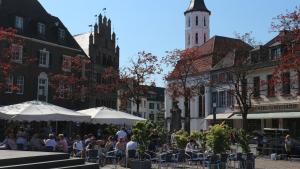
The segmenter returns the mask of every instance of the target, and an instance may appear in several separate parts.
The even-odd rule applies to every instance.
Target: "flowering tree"
[[[84,56],[75,56],[71,57],[65,57],[63,61],[62,67],[62,71],[60,71],[57,73],[52,73],[50,76],[50,87],[54,90],[54,94],[53,99],[56,100],[67,100],[71,101],[78,100],[85,100],[85,98],[88,94],[90,88],[89,87],[89,79],[87,75],[86,74],[86,65],[90,62],[86,59],[82,57]]]
[[[13,84],[7,84],[9,74],[13,73],[15,71],[20,68],[25,66],[28,65],[28,64],[30,60],[31,62],[30,57],[20,59],[19,57],[21,52],[18,47],[21,45],[23,45],[23,41],[19,39],[16,38],[15,35],[17,33],[16,29],[10,28],[1,28],[0,26],[0,91],[2,91],[6,88],[10,88],[11,91],[15,91],[19,89]]]
[[[138,53],[137,58],[130,61],[129,65],[121,69],[121,71],[117,71],[113,68],[106,68],[102,77],[102,81],[105,82],[96,86],[98,91],[107,92],[118,91],[118,93],[122,103],[127,103],[127,101],[132,102],[137,105],[137,113],[140,114],[140,105],[142,96],[146,95],[148,90],[150,90],[153,85],[154,87],[156,82],[152,81],[152,76],[161,72],[160,66],[158,62],[157,56],[143,51]]]
[[[184,98],[185,130],[189,132],[190,130],[190,112],[189,101],[195,96],[200,94],[203,86],[208,81],[207,76],[200,76],[204,78],[195,77],[200,74],[199,73],[194,61],[199,57],[201,53],[199,52],[198,48],[190,48],[192,49],[180,50],[175,50],[167,53],[167,56],[162,59],[163,63],[174,68],[175,69],[164,77],[168,80],[167,92],[173,100],[175,100],[181,97]]]
[[[284,77],[283,74],[284,72],[292,70],[297,72],[297,75],[295,77],[291,77],[292,81],[298,81],[299,77],[298,76],[300,72],[300,16],[300,7],[295,7],[294,11],[279,15],[273,19],[272,25],[272,30],[279,33],[279,36],[275,40],[282,46],[281,55],[280,57],[276,58],[276,66],[273,73],[275,83],[277,82],[290,83],[290,78]]]

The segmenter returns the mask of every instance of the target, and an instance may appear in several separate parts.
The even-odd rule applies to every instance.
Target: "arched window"
[[[198,26],[198,16],[196,16],[196,26]]]
[[[195,44],[198,44],[198,33],[196,33],[195,38]]]
[[[206,41],[206,34],[204,32],[204,44]]]
[[[204,15],[204,26],[206,26],[206,19]]]

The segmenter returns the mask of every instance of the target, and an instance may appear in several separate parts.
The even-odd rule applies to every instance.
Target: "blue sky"
[[[95,19],[94,15],[101,13],[103,8],[107,8],[106,15],[111,18],[114,30],[119,38],[119,45],[121,49],[121,56],[120,60],[121,66],[125,66],[132,57],[139,51],[143,51],[151,52],[160,57],[165,56],[165,51],[169,51],[177,48],[184,49],[184,17],[183,13],[189,5],[189,0],[39,0],[49,13],[60,18],[72,34],[76,34],[90,31],[89,25],[95,23]],[[271,39],[275,34],[270,33],[270,24],[273,17],[292,9],[300,4],[299,0],[206,0],[206,6],[212,11],[211,20],[211,36],[217,35],[234,37],[234,32],[244,33],[252,31],[256,40],[264,43]],[[161,76],[156,76],[155,79],[158,86],[165,86]]]

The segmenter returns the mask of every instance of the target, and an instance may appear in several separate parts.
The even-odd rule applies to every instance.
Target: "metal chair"
[[[212,168],[212,166],[216,166],[214,168],[220,169],[221,167],[221,161],[219,156],[217,155],[211,155],[207,157],[208,158],[204,161],[205,165],[209,168],[208,169]]]
[[[202,166],[204,169],[204,165],[203,163],[207,160],[204,156],[203,154],[200,156],[192,152],[186,152],[185,154],[187,162],[191,165],[192,163],[196,163],[196,167],[198,168],[198,162],[202,163],[203,164]]]
[[[98,155],[98,150],[90,150],[86,151],[86,161],[89,162],[95,162],[99,164],[100,162],[99,153]]]
[[[107,160],[111,160],[115,167],[115,169],[117,169],[117,157],[116,152],[118,151],[114,150],[112,151],[110,151],[106,153],[105,158],[105,164],[107,164]]]

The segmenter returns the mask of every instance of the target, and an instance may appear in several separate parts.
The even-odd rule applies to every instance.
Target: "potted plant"
[[[150,141],[151,129],[153,132],[154,128],[157,132],[158,130],[158,135],[162,135],[163,130],[162,130],[156,125],[149,121],[139,121],[141,122],[137,122],[133,127],[133,133],[138,144],[137,151],[139,155],[139,158],[140,159],[131,161],[130,165],[132,169],[151,169],[151,161],[147,160],[146,161],[146,157],[145,153],[148,147],[149,147]]]
[[[253,154],[252,152],[251,154],[251,150],[249,145],[250,141],[250,137],[246,132],[246,131],[242,129],[238,131],[238,136],[237,141],[242,150],[244,158],[242,165],[246,166],[246,169],[253,169],[255,165],[255,158]]]
[[[220,160],[223,162],[222,159],[224,159],[224,162],[227,157],[223,158],[225,155],[226,157],[226,150],[230,149],[230,134],[229,134],[231,129],[226,125],[224,124],[216,124],[218,125],[211,126],[208,131],[206,137],[207,135],[207,146],[213,153],[212,157],[211,158],[211,163],[213,164],[218,163],[215,161]],[[226,166],[226,164],[225,163],[221,163],[221,168],[225,168]],[[222,156],[221,157],[221,159],[220,159],[218,155]]]
[[[196,140],[200,145],[203,150],[207,149],[206,148],[206,144],[207,140],[206,136],[206,132],[196,131],[192,131],[191,136],[190,134],[190,138],[192,138]]]

